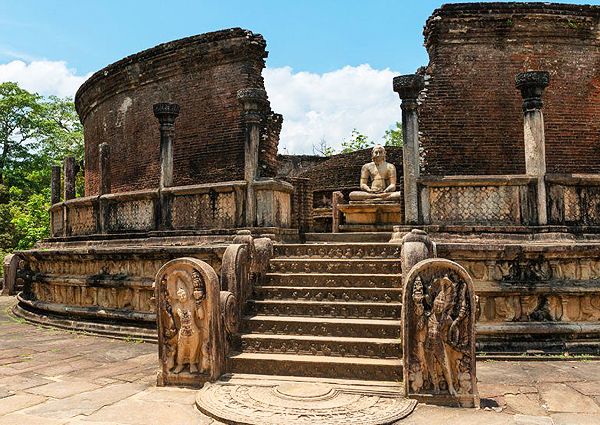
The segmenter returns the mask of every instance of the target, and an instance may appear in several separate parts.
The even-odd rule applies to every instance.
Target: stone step
[[[249,300],[248,305],[250,312],[254,314],[280,316],[334,317],[363,318],[391,318],[396,319],[400,318],[401,308],[401,303],[397,302],[336,302],[288,300]]]
[[[305,235],[306,243],[362,243],[366,242],[381,243],[386,243],[392,238],[392,232],[349,232],[347,233],[306,233]]]
[[[402,381],[402,359],[374,359],[350,357],[321,356],[265,353],[240,353],[231,355],[228,359],[230,371],[234,373],[308,377],[392,381]]]
[[[277,286],[259,286],[254,288],[254,293],[253,298],[260,300],[295,300],[318,301],[343,301],[347,302],[356,301],[383,302],[402,301],[402,290],[399,288],[366,288],[362,287],[346,288],[317,287]]]
[[[397,319],[363,319],[341,318],[300,317],[255,315],[243,317],[242,327],[245,332],[290,336],[291,335],[332,336],[348,337],[401,338],[401,321]]]
[[[297,273],[301,272],[308,273],[341,273],[364,274],[388,274],[401,273],[401,263],[399,259],[298,259],[276,258],[270,260],[270,272],[283,273]]]
[[[274,246],[274,252],[276,257],[291,258],[310,258],[325,259],[329,258],[336,259],[365,259],[369,258],[378,259],[400,259],[400,245],[384,243],[333,243],[331,244],[282,244]]]
[[[277,286],[320,287],[324,287],[351,288],[355,287],[374,288],[402,288],[402,274],[368,274],[346,273],[267,273],[264,281],[267,286]]]
[[[348,356],[353,357],[398,359],[402,354],[402,343],[400,339],[365,338],[321,336],[301,336],[254,334],[245,334],[240,336],[236,345],[245,353],[269,353],[326,356]]]

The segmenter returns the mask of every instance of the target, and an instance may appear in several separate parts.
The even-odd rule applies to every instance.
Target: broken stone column
[[[244,178],[247,183],[246,202],[246,226],[256,226],[256,206],[255,193],[253,184],[258,176],[258,167],[260,136],[260,126],[263,117],[262,113],[267,102],[267,95],[265,89],[255,88],[241,89],[237,93],[237,97],[244,109],[243,116],[246,128],[245,135],[245,163]]]
[[[401,99],[403,140],[403,169],[405,216],[405,223],[410,224],[415,224],[419,223],[418,189],[419,168],[420,164],[419,155],[418,124],[417,99],[420,92],[424,87],[424,80],[422,76],[414,74],[398,76],[393,79],[393,90],[398,93]]]
[[[160,159],[161,163],[159,187],[159,200],[160,204],[158,222],[159,229],[169,229],[171,226],[171,196],[164,193],[162,189],[172,186],[173,182],[173,141],[175,133],[175,121],[179,113],[180,108],[178,104],[170,103],[158,103],[153,105],[153,111],[159,122],[160,126]]]
[[[110,161],[110,146],[106,143],[102,143],[99,147],[99,169],[100,191],[100,195],[107,194],[111,193],[111,184]]]
[[[523,98],[524,135],[526,174],[537,178],[537,201],[538,225],[543,225],[547,224],[547,214],[546,197],[545,176],[546,172],[545,149],[544,121],[542,110],[543,103],[542,96],[544,89],[548,86],[550,79],[549,73],[545,71],[531,71],[520,73],[516,77],[516,88],[520,90]]]
[[[64,201],[76,198],[75,197],[75,189],[76,169],[76,165],[74,157],[69,156],[64,158]]]
[[[58,165],[53,165],[51,169],[51,205],[59,203],[61,199],[61,167]]]

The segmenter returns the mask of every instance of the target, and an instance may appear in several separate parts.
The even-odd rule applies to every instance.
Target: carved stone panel
[[[472,281],[466,270],[457,263],[444,259],[427,259],[416,264],[407,275],[403,291],[403,369],[406,394],[423,402],[436,404],[472,407],[479,405],[479,398],[476,385],[475,338],[476,303]]]
[[[224,363],[223,336],[221,314],[219,307],[220,292],[218,277],[213,268],[203,261],[192,258],[180,258],[168,262],[157,273],[155,283],[155,297],[157,305],[157,319],[160,369],[157,382],[158,385],[185,385],[198,386],[205,382],[215,380],[223,373]]]

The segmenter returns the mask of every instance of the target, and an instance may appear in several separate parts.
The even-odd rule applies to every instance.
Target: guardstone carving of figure
[[[222,372],[224,365],[224,355],[221,350],[224,345],[221,326],[219,306],[220,289],[217,275],[209,265],[199,260],[191,258],[182,258],[166,263],[158,272],[155,286],[159,339],[159,350],[161,369],[158,379],[158,385],[180,384],[185,385],[199,385],[203,382],[215,380]]]
[[[452,261],[440,259],[429,259],[417,263],[409,272],[405,282],[403,304],[403,337],[405,382],[407,395],[427,402],[450,405],[474,406],[478,404],[475,376],[475,304],[472,283],[468,274],[462,267]]]

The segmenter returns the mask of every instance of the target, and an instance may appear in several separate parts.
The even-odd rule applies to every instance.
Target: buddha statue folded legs
[[[366,164],[361,168],[360,187],[361,191],[354,191],[349,194],[350,201],[374,201],[395,203],[400,202],[401,194],[396,188],[397,179],[396,176],[396,169],[394,165],[386,162],[386,155],[384,147],[380,145],[376,145],[372,151],[372,162]],[[368,185],[370,179],[371,181],[371,186]]]

